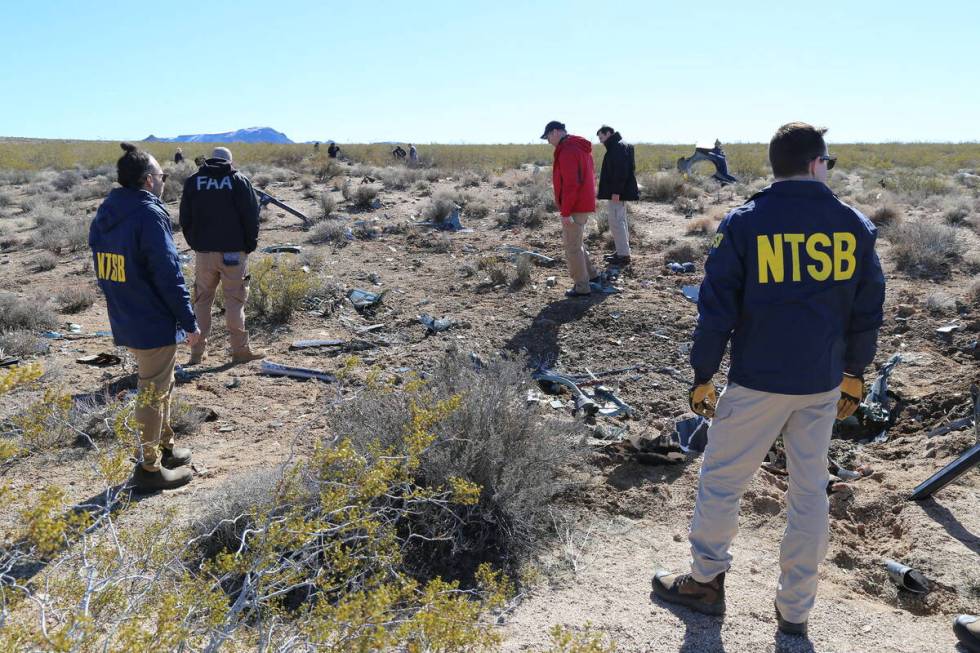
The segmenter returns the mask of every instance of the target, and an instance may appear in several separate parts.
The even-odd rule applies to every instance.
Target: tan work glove
[[[717,398],[715,388],[710,380],[699,385],[692,386],[689,392],[689,403],[693,412],[710,419],[714,416],[717,403]]]
[[[856,376],[845,373],[840,387],[841,393],[841,397],[837,405],[837,419],[842,420],[852,415],[857,409],[862,401],[864,385],[863,376]]]

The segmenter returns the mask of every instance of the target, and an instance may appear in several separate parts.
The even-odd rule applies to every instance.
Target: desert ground
[[[398,393],[411,378],[425,380],[448,354],[458,363],[510,357],[524,370],[543,364],[572,375],[632,368],[602,380],[636,411],[631,419],[574,416],[569,395],[548,396],[526,378],[519,392],[529,419],[563,424],[574,437],[550,439],[544,446],[569,448],[536,539],[521,550],[518,578],[507,600],[480,618],[503,650],[729,651],[956,651],[951,622],[958,613],[980,611],[980,475],[974,470],[922,503],[907,499],[914,487],[976,443],[970,386],[980,382],[980,163],[942,168],[852,167],[842,158],[829,183],[838,196],[866,212],[879,226],[878,250],[887,276],[885,319],[868,384],[892,354],[902,355],[888,380],[892,415],[882,442],[842,431],[830,450],[836,463],[863,476],[836,484],[831,495],[831,536],[808,640],[777,635],[772,607],[785,514],[785,480],[777,465],[759,470],[743,499],[724,619],[703,616],[651,598],[651,579],[656,568],[683,569],[688,559],[686,532],[694,504],[700,460],[696,454],[668,459],[650,453],[687,412],[688,352],[698,309],[680,290],[700,282],[707,247],[719,219],[769,182],[763,173],[723,188],[700,171],[686,179],[669,169],[643,174],[643,199],[628,206],[635,255],[613,283],[619,292],[567,300],[559,218],[550,203],[548,158],[504,168],[381,165],[358,162],[242,163],[255,185],[310,217],[311,225],[272,205],[263,208],[259,250],[248,259],[253,274],[249,322],[253,346],[267,351],[269,361],[333,373],[333,383],[261,375],[261,363],[231,366],[220,306],[216,306],[208,360],[178,374],[179,444],[193,448],[196,478],[183,489],[132,499],[108,517],[114,534],[141,532],[165,514],[169,527],[185,528],[249,485],[315,454],[317,443],[337,443],[337,413],[382,382]],[[37,521],[96,499],[117,484],[132,442],[112,435],[115,416],[133,401],[134,361],[125,349],[114,347],[87,245],[88,224],[115,177],[105,164],[79,170],[0,171],[0,355],[40,366],[41,377],[11,386],[0,399],[2,430],[0,541],[7,562],[19,550],[24,559],[1,568],[8,585],[0,625],[0,650],[19,650],[9,628],[46,623],[49,634],[89,606],[56,600],[57,575],[79,575],[85,538],[67,526],[44,548]],[[884,568],[886,558],[912,566],[930,581],[925,595],[897,589]],[[601,201],[587,241],[595,261],[612,250]],[[166,165],[172,175],[164,200],[176,222],[180,182],[194,167]],[[352,288],[385,294],[376,308],[360,313],[346,297]],[[511,255],[504,246],[520,247],[557,259],[551,266]],[[100,368],[75,361],[99,353],[116,354],[122,362]],[[454,322],[448,330],[430,333],[418,320],[422,313]],[[341,340],[342,346],[292,350],[291,343],[305,339]],[[434,229],[455,204],[463,231]],[[556,625],[579,640],[563,648],[550,633]],[[175,232],[190,283],[194,256]],[[226,650],[254,650],[251,638],[225,640]],[[272,245],[298,245],[300,253],[261,253]],[[85,636],[52,650],[88,650]],[[690,261],[695,272],[673,272],[666,264]]]

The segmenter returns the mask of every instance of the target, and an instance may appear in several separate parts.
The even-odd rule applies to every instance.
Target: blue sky
[[[963,1],[903,2],[888,1],[787,3],[742,1],[669,2],[622,0],[613,3],[512,1],[374,2],[282,0],[124,2],[51,0],[5,3],[0,55],[0,136],[115,139],[225,131],[248,126],[271,126],[295,140],[454,142],[534,142],[548,119],[565,120],[571,131],[591,137],[602,123],[610,123],[633,142],[767,141],[778,124],[796,119],[828,126],[830,141],[980,141],[979,3]]]

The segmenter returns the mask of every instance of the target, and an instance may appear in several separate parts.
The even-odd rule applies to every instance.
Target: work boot
[[[964,648],[972,653],[980,653],[980,619],[976,616],[963,614],[958,616],[955,621],[953,629],[958,641],[962,644]]]
[[[625,267],[630,265],[631,261],[631,256],[621,256],[617,254],[613,254],[615,255],[606,258],[607,265],[614,267]]]
[[[232,353],[232,361],[236,364],[245,363],[256,360],[264,359],[266,356],[265,352],[261,351],[253,351],[248,348]]]
[[[152,472],[144,469],[141,464],[137,464],[129,485],[137,492],[151,492],[177,488],[183,486],[191,480],[193,473],[189,467],[184,466],[173,470],[162,467],[157,471]]]
[[[707,583],[698,583],[691,574],[674,574],[664,570],[658,570],[653,580],[653,590],[658,597],[668,602],[680,604],[698,612],[711,615],[722,615],[725,611],[724,582],[724,573],[720,574]]]
[[[192,350],[190,358],[188,359],[187,366],[192,366],[197,365],[203,362],[207,357],[206,351],[196,352]]]
[[[191,449],[182,447],[175,447],[171,450],[164,447],[162,450],[162,455],[161,462],[162,466],[172,470],[182,466],[187,465],[191,462],[192,453]]]
[[[791,622],[784,619],[781,614],[778,607],[779,606],[774,603],[777,621],[779,631],[787,635],[797,635],[807,637],[807,622],[805,621],[801,623]]]

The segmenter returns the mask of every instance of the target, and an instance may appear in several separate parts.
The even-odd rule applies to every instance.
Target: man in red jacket
[[[564,246],[570,274],[575,286],[565,294],[570,297],[582,297],[591,295],[591,283],[598,283],[600,279],[584,246],[584,230],[590,216],[596,209],[595,176],[591,142],[581,137],[568,134],[563,123],[551,120],[546,126],[542,138],[555,148],[553,166],[553,183],[556,203],[561,215]]]

